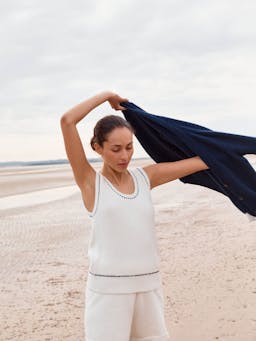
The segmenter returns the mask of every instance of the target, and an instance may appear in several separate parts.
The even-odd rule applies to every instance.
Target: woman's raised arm
[[[98,106],[106,101],[108,101],[111,106],[114,110],[123,110],[127,109],[119,105],[124,101],[128,101],[127,99],[121,97],[115,93],[110,91],[104,91],[78,104],[66,112],[61,116],[60,123],[64,141],[66,153],[73,171],[74,177],[77,184],[82,190],[88,185],[90,186],[95,183],[95,171],[88,161],[86,157],[82,143],[77,129],[76,124],[80,121],[91,111]]]
[[[66,153],[73,171],[74,176],[77,184],[80,188],[84,187],[86,183],[90,184],[94,183],[95,175],[95,171],[88,161],[86,157],[82,143],[77,129],[76,124],[80,121],[91,111],[99,105],[110,99],[112,97],[116,95],[109,91],[104,91],[78,104],[66,112],[61,116],[60,123],[64,141]]]

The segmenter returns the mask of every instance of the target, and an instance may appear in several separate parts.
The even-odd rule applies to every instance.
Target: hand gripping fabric
[[[243,155],[248,154],[256,154],[256,138],[252,137],[221,132],[214,131],[205,127],[192,123],[161,116],[149,113],[131,102],[122,102],[121,105],[127,109],[122,111],[125,118],[133,127],[135,131],[135,135],[145,150],[155,162],[167,162],[180,160],[198,155],[207,164],[209,169],[197,172],[191,175],[180,178],[183,183],[189,183],[203,186],[219,192],[227,196],[239,210],[248,215],[250,221],[256,219],[256,173],[254,169],[248,161]]]

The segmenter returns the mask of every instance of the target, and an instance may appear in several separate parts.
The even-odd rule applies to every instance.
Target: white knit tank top
[[[140,166],[128,171],[132,176],[134,183],[135,191],[131,194],[125,194],[117,190],[107,178],[103,176],[100,172],[96,172],[95,195],[95,201],[93,211],[87,211],[90,218],[92,227],[88,249],[89,267],[87,282],[87,286],[92,290],[104,293],[128,293],[152,290],[161,285],[161,275],[159,271],[160,259],[155,230],[154,217],[154,210],[151,195],[149,179],[145,171]]]

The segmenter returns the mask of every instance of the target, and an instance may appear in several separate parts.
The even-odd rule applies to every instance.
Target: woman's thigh
[[[129,341],[130,339],[131,326],[133,315],[134,305],[136,294],[102,294],[86,288],[85,313],[85,319],[86,341]]]
[[[160,287],[154,290],[145,292],[137,293],[136,296],[131,332],[131,341],[140,341],[145,340],[149,341],[153,340],[156,341],[160,341],[169,340],[169,334],[165,323],[164,310],[164,299],[162,287]]]

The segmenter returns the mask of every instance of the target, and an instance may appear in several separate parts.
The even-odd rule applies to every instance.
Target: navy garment
[[[217,132],[202,126],[188,122],[152,114],[148,113],[133,103],[129,102],[123,102],[119,104],[128,109],[122,110],[126,119],[133,127],[135,131],[135,135],[145,150],[155,162],[167,162],[180,160],[195,156],[199,156],[207,165],[209,169],[197,172],[185,177],[180,178],[181,182],[204,186],[228,196],[235,206],[243,212],[256,217],[256,173],[254,169],[243,155],[248,154],[256,154],[256,138],[252,137],[221,132]]]

